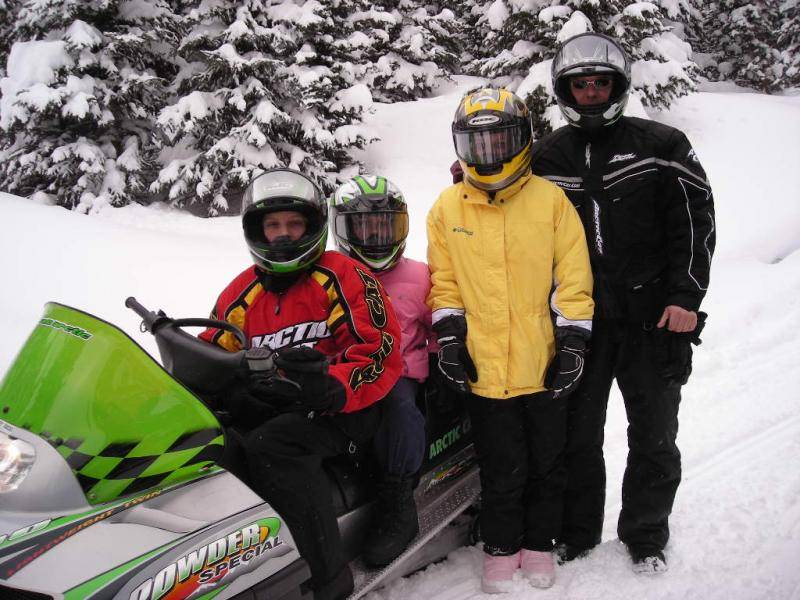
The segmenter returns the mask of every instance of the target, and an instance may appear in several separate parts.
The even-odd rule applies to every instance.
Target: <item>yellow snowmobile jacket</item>
[[[452,314],[464,314],[467,321],[467,346],[478,370],[478,381],[471,384],[472,392],[481,396],[500,399],[542,391],[545,372],[554,354],[553,317],[557,326],[576,326],[590,331],[593,311],[591,270],[584,230],[577,213],[561,189],[542,178],[526,174],[510,186],[495,193],[494,197],[464,181],[443,190],[427,217],[428,261],[432,276],[432,287],[428,300],[434,323]]]

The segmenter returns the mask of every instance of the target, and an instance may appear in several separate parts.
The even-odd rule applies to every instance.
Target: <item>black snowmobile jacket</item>
[[[713,196],[703,168],[685,135],[677,129],[652,121],[624,116],[613,125],[594,135],[589,135],[572,126],[564,126],[536,143],[533,148],[532,168],[534,173],[554,182],[563,189],[581,216],[589,247],[594,278],[595,318],[613,318],[651,323],[659,318],[665,306],[673,304],[697,312],[708,286],[710,265],[715,245],[715,232]]]

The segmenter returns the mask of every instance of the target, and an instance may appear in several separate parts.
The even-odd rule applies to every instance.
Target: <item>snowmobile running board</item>
[[[442,490],[424,500],[424,504],[418,511],[419,532],[402,554],[391,563],[382,569],[369,569],[359,558],[350,564],[354,577],[355,591],[347,600],[356,600],[369,592],[401,575],[409,574],[418,568],[426,565],[429,561],[424,561],[414,569],[412,565],[414,555],[463,512],[476,501],[480,492],[479,472],[477,465],[473,465],[467,473],[449,486],[442,486]]]

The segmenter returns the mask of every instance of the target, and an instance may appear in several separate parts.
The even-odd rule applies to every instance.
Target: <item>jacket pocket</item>
[[[625,296],[627,318],[631,322],[654,324],[659,320],[665,306],[667,294],[667,287],[665,279],[665,273],[654,277],[637,282],[628,282]]]
[[[654,360],[656,368],[659,374],[668,384],[677,385],[683,385],[687,383],[692,371],[692,359],[693,355],[692,344],[688,336],[668,331],[664,328],[652,330],[652,339]]]
[[[651,246],[658,244],[661,230],[656,209],[657,184],[658,180],[655,170],[646,170],[619,180],[605,189],[608,203],[610,236],[616,246],[623,248],[629,248],[635,246]]]

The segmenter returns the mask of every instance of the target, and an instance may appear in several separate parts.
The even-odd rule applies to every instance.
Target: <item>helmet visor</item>
[[[382,248],[389,247],[404,241],[408,234],[408,213],[386,211],[365,213],[361,212],[337,214],[334,220],[334,226],[336,234],[353,245],[363,248]]]
[[[493,165],[506,162],[521,152],[530,141],[530,128],[520,124],[491,130],[475,131],[453,131],[456,154],[460,159],[471,165]]]
[[[276,169],[255,178],[247,188],[243,199],[242,212],[246,212],[253,205],[259,208],[268,208],[272,210],[280,210],[286,206],[285,210],[292,210],[291,206],[299,202],[309,203],[313,205],[325,204],[313,182],[301,174],[288,170]]]
[[[611,40],[599,35],[581,35],[568,40],[560,49],[554,59],[553,66],[553,73],[557,76],[568,74],[578,75],[583,73],[588,74],[601,72],[618,71],[623,73],[627,72],[627,60],[621,48]]]

